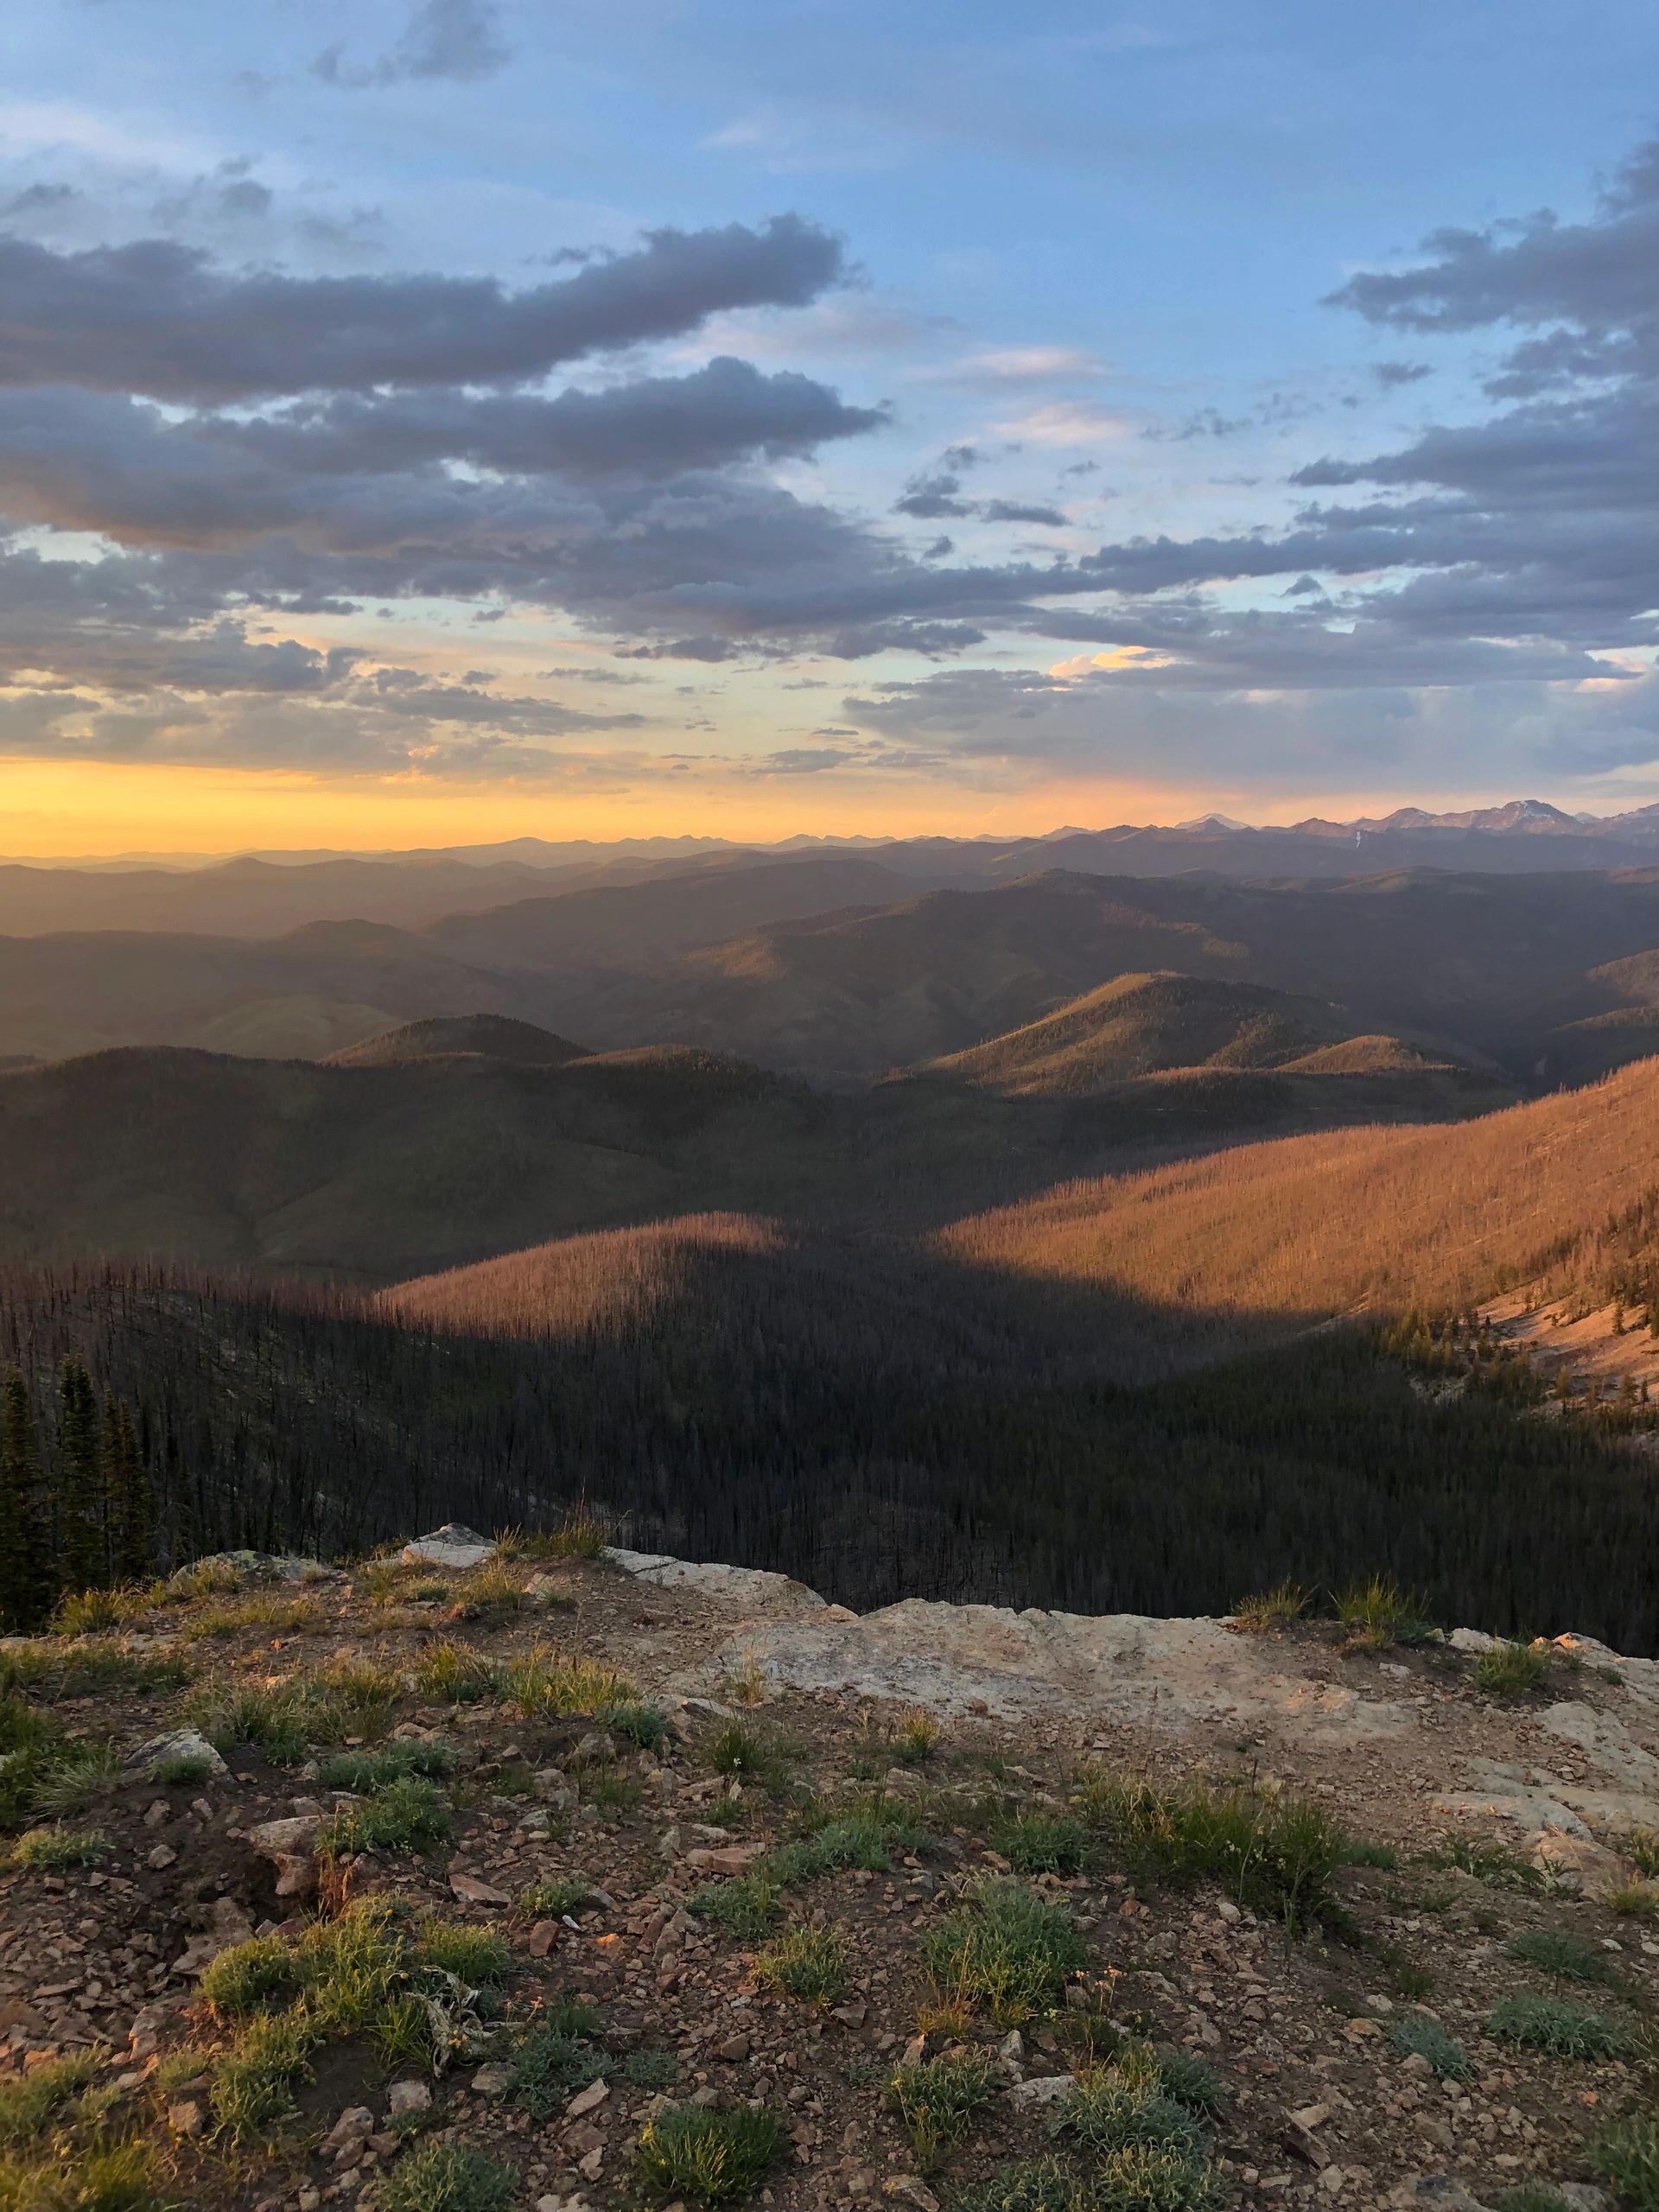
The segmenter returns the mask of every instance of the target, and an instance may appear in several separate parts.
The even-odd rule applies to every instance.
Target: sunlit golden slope
[[[971,1217],[944,1233],[942,1247],[960,1260],[1035,1277],[1085,1282],[1225,1323],[1228,1315],[1322,1315],[1420,1302],[1462,1303],[1537,1271],[1552,1245],[1629,1202],[1655,1179],[1659,1162],[1659,1059],[1632,1065],[1599,1084],[1460,1124],[1337,1131],[1238,1147],[1195,1163],[1065,1185],[1045,1198]]]

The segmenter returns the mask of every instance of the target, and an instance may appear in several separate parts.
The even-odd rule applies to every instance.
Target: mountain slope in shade
[[[468,1055],[522,1065],[555,1067],[589,1056],[585,1048],[536,1025],[497,1014],[484,1014],[433,1018],[404,1025],[328,1055],[330,1065],[359,1067],[386,1065],[456,1055]]]
[[[1433,1065],[1433,1058],[1396,1039],[1358,1038],[1352,1025],[1329,1004],[1247,983],[1166,973],[1120,976],[1031,1025],[929,1064],[924,1072],[1016,1095],[1040,1092],[1081,1095],[1161,1071],[1206,1068],[1264,1071],[1294,1067],[1321,1074]],[[1346,1048],[1345,1059],[1328,1057]]]
[[[784,1162],[812,1135],[812,1108],[778,1079],[713,1056],[674,1049],[575,1058],[562,1066],[524,1065],[467,1054],[353,1067],[254,1059],[162,1049],[112,1051],[0,1076],[0,1260],[149,1254],[215,1266],[305,1268],[382,1278],[467,1260],[536,1238],[679,1211],[720,1195],[758,1157]]]

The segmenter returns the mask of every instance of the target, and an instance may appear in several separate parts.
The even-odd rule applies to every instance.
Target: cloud
[[[513,292],[493,279],[432,275],[314,276],[223,270],[201,252],[162,238],[66,254],[16,238],[0,239],[0,385],[67,385],[204,405],[321,390],[525,382],[564,362],[693,331],[722,308],[806,304],[845,276],[842,249],[831,235],[788,214],[755,229],[741,224],[696,232],[658,229],[632,251],[592,259],[568,278]]]
[[[1058,510],[1050,505],[1026,504],[998,499],[985,502],[979,511],[981,519],[991,523],[1018,524],[1050,527],[1065,527],[1068,518]]]
[[[343,43],[325,48],[312,65],[312,73],[327,83],[351,89],[379,88],[409,81],[441,80],[462,83],[475,82],[499,73],[512,58],[499,35],[499,10],[492,0],[419,0],[396,43],[371,64],[353,66],[346,60]]]
[[[1049,344],[978,349],[932,373],[953,382],[993,388],[1096,378],[1103,373],[1103,365],[1095,357],[1075,348]]]

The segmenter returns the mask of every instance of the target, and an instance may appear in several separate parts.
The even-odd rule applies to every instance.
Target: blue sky
[[[1008,7],[634,0],[291,0],[238,11],[196,0],[13,0],[0,127],[1,800],[66,849],[96,842],[112,793],[214,791],[214,823],[283,791],[393,833],[429,804],[482,823],[765,829],[1044,826],[1223,806],[1250,816],[1535,791],[1602,809],[1659,794],[1654,429],[1659,422],[1659,162],[1649,152],[1659,15],[1633,5]]]

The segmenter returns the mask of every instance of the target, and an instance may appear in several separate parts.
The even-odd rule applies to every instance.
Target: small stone
[[[588,2084],[572,2097],[565,2107],[565,2117],[569,2120],[579,2119],[595,2109],[609,2098],[610,2093],[608,2083],[601,2078]]]
[[[1330,2117],[1330,2105],[1322,2102],[1311,2104],[1292,2113],[1289,2117],[1297,2126],[1311,2131],[1319,2126]]]
[[[559,1933],[559,1923],[550,1919],[543,1919],[534,1923],[526,1940],[526,1948],[532,1957],[543,1958],[549,1955],[557,1940]]]
[[[505,1907],[513,1902],[506,1892],[475,1877],[462,1873],[452,1873],[449,1878],[449,1885],[453,1894],[463,1902]]]
[[[479,2094],[495,2098],[504,2095],[510,2086],[512,2079],[512,2069],[505,2064],[491,2063],[480,2068],[472,2077],[471,2088]]]
[[[600,2177],[602,2168],[604,2152],[602,2145],[597,2145],[584,2154],[578,2161],[578,2170],[588,2180],[597,2180]]]
[[[183,2099],[169,2106],[168,2111],[168,2125],[174,2133],[181,2137],[194,2138],[203,2134],[207,2125],[207,2115],[205,2105],[197,2099]]]
[[[167,1844],[157,1844],[146,1856],[145,1865],[153,1871],[162,1871],[176,1863],[179,1853]]]
[[[1011,2102],[1020,2108],[1040,2107],[1057,2102],[1076,2087],[1075,2077],[1068,2073],[1047,2076],[1038,2076],[1012,2084],[1007,2093]]]
[[[432,2091],[424,2081],[410,2078],[392,2082],[388,2092],[388,2107],[390,2113],[396,2115],[428,2110],[432,2103]]]
[[[1336,2164],[1326,2166],[1319,2175],[1317,2185],[1320,2191],[1329,2196],[1334,2197],[1341,2192],[1346,2178],[1343,2170]]]
[[[1433,2070],[1431,2063],[1422,2053],[1414,2052],[1406,2056],[1401,2063],[1400,2072],[1420,2077],[1431,2075]]]
[[[751,2048],[751,2040],[748,2035],[741,2033],[726,2038],[718,2047],[718,2056],[728,2063],[739,2063],[748,2057]]]

